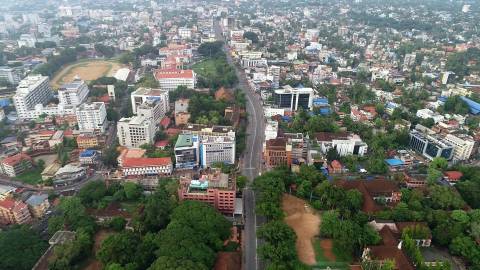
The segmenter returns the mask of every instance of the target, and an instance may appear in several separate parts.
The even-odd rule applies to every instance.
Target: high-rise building
[[[197,135],[189,134],[180,134],[176,142],[174,150],[176,162],[175,167],[178,169],[193,169],[199,165],[199,139]]]
[[[85,101],[88,96],[89,90],[87,85],[82,79],[76,78],[70,83],[64,84],[59,88],[58,93],[59,103],[66,105],[70,105],[77,106],[81,104]]]
[[[317,143],[320,147],[323,153],[327,153],[331,148],[335,149],[340,156],[344,156],[353,155],[363,156],[367,153],[368,145],[357,135],[344,132],[344,133],[319,132],[314,135]]]
[[[314,90],[311,88],[293,88],[287,85],[281,89],[275,90],[273,96],[274,100],[274,104],[275,104],[280,108],[290,109],[292,111],[297,111],[300,107],[306,110],[312,108],[313,102]]]
[[[117,123],[117,134],[119,141],[120,145],[131,147],[138,147],[144,144],[148,144],[153,142],[155,134],[155,127],[152,121],[144,117],[139,116],[135,116],[130,118],[124,118],[120,119]]]
[[[454,146],[443,138],[438,137],[433,134],[429,134],[416,129],[411,131],[410,132],[410,140],[409,144],[412,149],[420,153],[427,158],[431,160],[436,157],[442,157],[448,160],[452,158],[454,151]]]
[[[38,104],[44,105],[48,103],[52,96],[52,90],[49,84],[49,80],[47,76],[35,75],[31,75],[20,81],[13,99],[13,101],[19,118],[23,120],[28,119],[32,119],[36,118],[35,106]]]
[[[155,119],[160,119],[164,117],[166,113],[170,110],[169,103],[169,96],[168,91],[157,89],[146,88],[140,87],[135,91],[131,93],[131,97],[132,109],[133,113],[138,115],[138,107],[142,104],[146,102],[148,107],[153,107],[147,104],[153,104],[158,103],[158,106],[154,113],[155,115]]]
[[[196,73],[192,70],[170,69],[159,69],[154,71],[155,78],[159,83],[162,90],[172,91],[176,90],[178,86],[184,86],[190,89],[194,89],[196,84]]]
[[[93,102],[91,103],[86,103],[82,104],[77,108],[76,113],[78,125],[80,131],[91,132],[101,132],[101,133],[105,132],[106,124],[106,108],[105,103],[101,102]]]
[[[16,67],[0,66],[0,84],[3,80],[4,81],[12,85],[18,85],[22,78],[22,68],[20,67]]]

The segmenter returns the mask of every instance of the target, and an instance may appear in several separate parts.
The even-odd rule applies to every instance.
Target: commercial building
[[[431,160],[437,157],[442,157],[449,160],[453,157],[454,150],[454,146],[449,142],[443,138],[430,134],[415,129],[415,130],[410,131],[410,138],[409,145],[412,149],[421,154],[425,157]]]
[[[454,146],[454,148],[453,159],[456,160],[461,161],[470,159],[471,156],[475,145],[475,141],[474,140],[471,136],[464,134],[447,134],[445,137],[445,141],[449,142],[450,144]]]
[[[31,157],[23,153],[18,153],[20,154],[12,155],[14,156],[7,157],[1,162],[3,173],[11,177],[15,177],[20,174],[24,172],[32,167],[32,161]]]
[[[0,66],[0,82],[4,81],[12,85],[18,85],[22,78],[22,68],[20,67],[16,67]]]
[[[354,134],[346,133],[347,132],[341,133],[320,132],[315,134],[315,139],[320,147],[321,151],[325,154],[331,149],[336,149],[337,153],[341,156],[355,155],[362,156],[366,154],[368,150],[368,146],[358,135]]]
[[[162,90],[172,91],[176,90],[178,86],[184,86],[190,89],[194,89],[196,84],[196,73],[192,70],[170,69],[159,69],[154,71],[154,75],[156,79],[159,83]]]
[[[231,132],[220,136],[218,135],[202,135],[200,138],[200,162],[203,168],[207,168],[216,163],[233,164],[235,163],[235,133]]]
[[[138,106],[137,105],[136,113],[138,116],[143,117],[150,120],[156,127],[160,122],[160,121],[165,115],[165,114],[161,108],[161,102],[158,100],[152,99],[148,99],[150,100],[147,100],[143,103]]]
[[[140,115],[141,113],[145,113],[144,109],[152,108],[152,105],[158,103],[158,105],[153,111],[155,119],[160,119],[164,117],[166,113],[170,110],[169,103],[169,96],[168,91],[157,89],[148,88],[140,87],[135,91],[131,93],[132,110],[134,114]],[[145,108],[139,113],[138,109],[143,103],[147,103]],[[157,106],[157,105],[153,106],[153,107]],[[157,121],[154,122],[157,123]]]
[[[14,224],[23,224],[27,223],[31,220],[31,216],[27,205],[21,201],[16,200],[11,198],[6,198],[0,202],[0,223],[5,225]]]
[[[105,132],[106,124],[106,108],[105,103],[101,102],[94,102],[90,103],[86,103],[82,104],[77,108],[76,113],[79,130],[85,132],[98,132],[102,133]]]
[[[82,134],[80,134],[76,139],[77,145],[79,149],[85,149],[97,147],[99,146],[98,143],[98,139],[96,135]]]
[[[50,204],[48,200],[48,195],[46,194],[34,194],[28,198],[25,202],[28,206],[29,209],[31,213],[35,218],[39,218],[43,216],[46,212],[50,206]]]
[[[300,108],[303,108],[305,110],[311,109],[313,104],[314,90],[311,88],[293,88],[287,85],[280,89],[275,90],[273,94],[274,104],[279,108],[283,108],[288,109],[292,111],[296,111]]]
[[[180,186],[178,191],[179,199],[182,200],[188,200],[205,202],[211,205],[219,211],[225,214],[233,214],[235,209],[235,200],[236,186],[235,180],[231,178],[226,174],[222,173],[218,170],[210,174],[203,175],[198,179],[192,179],[184,177],[180,179]]]
[[[70,105],[77,106],[83,103],[86,99],[88,97],[89,91],[87,84],[83,80],[76,78],[70,83],[64,84],[59,88],[58,93],[59,103],[66,105]]]
[[[179,134],[179,135],[174,148],[176,162],[174,166],[178,169],[192,169],[198,167],[199,163],[199,138],[197,135],[189,134]]]
[[[19,119],[25,120],[26,119],[33,119],[37,117],[35,107],[37,104],[46,105],[52,96],[52,90],[49,84],[49,80],[47,76],[35,75],[30,75],[21,81],[17,87],[13,100]]]
[[[99,161],[100,157],[99,151],[88,149],[86,150],[85,150],[79,154],[79,162],[83,165],[91,165],[95,164]]]
[[[292,162],[291,151],[292,151],[291,146],[287,145],[287,139],[282,137],[283,138],[278,138],[267,140],[264,151],[265,164],[267,168],[272,168],[285,165],[290,167]]]
[[[53,183],[55,187],[61,186],[65,186],[70,185],[85,178],[86,176],[86,169],[83,167],[72,164],[68,164],[58,170],[55,174]]]
[[[155,127],[153,123],[150,119],[138,116],[135,116],[130,118],[124,118],[120,119],[117,123],[117,136],[119,140],[120,145],[130,147],[138,147],[144,144],[152,143],[154,139],[155,133]]]
[[[173,171],[173,165],[170,157],[165,157],[163,158],[125,158],[122,163],[122,168],[123,176],[127,177],[136,176],[149,176],[166,175],[170,175]]]

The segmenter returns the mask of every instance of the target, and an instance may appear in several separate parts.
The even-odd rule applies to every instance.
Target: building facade
[[[200,138],[201,141],[200,146],[200,162],[203,168],[207,168],[216,163],[233,164],[235,163],[235,133],[231,132],[226,134],[222,136],[214,135],[202,135]]]
[[[76,113],[78,125],[80,131],[89,132],[98,132],[102,133],[105,132],[106,124],[106,108],[105,103],[101,102],[93,102],[91,103],[86,103],[82,104],[77,108]]]
[[[412,149],[421,154],[425,157],[431,160],[437,157],[442,157],[448,160],[452,159],[454,151],[454,146],[444,139],[430,134],[423,133],[418,130],[411,130],[410,133],[410,138],[409,145]]]
[[[35,75],[30,75],[21,81],[17,87],[13,100],[19,119],[25,120],[28,119],[33,119],[37,117],[35,109],[36,105],[40,104],[45,106],[52,97],[52,90],[49,84],[49,80],[47,76]]]
[[[190,89],[194,89],[196,84],[196,73],[192,70],[170,69],[157,69],[154,74],[156,79],[159,83],[162,90],[172,91],[176,90],[178,86],[184,86]]]
[[[122,168],[123,176],[127,177],[138,176],[147,176],[170,175],[173,171],[173,165],[170,157],[166,157],[162,158],[125,158],[122,163]]]
[[[471,156],[475,145],[475,142],[472,137],[465,134],[453,135],[455,134],[447,134],[445,137],[445,141],[449,142],[450,144],[454,146],[454,150],[453,157],[454,160],[461,161],[470,159]]]
[[[7,225],[12,224],[23,224],[27,223],[31,221],[31,215],[29,211],[28,206],[24,203],[20,201],[15,200],[11,198],[8,198],[0,201],[0,223]]]
[[[282,108],[289,109],[292,111],[296,111],[300,108],[307,110],[312,108],[313,102],[314,92],[312,88],[293,88],[289,86],[285,86],[284,88],[275,90],[273,94],[274,103],[278,108]]]
[[[199,139],[197,135],[187,134],[179,134],[179,135],[174,148],[175,156],[176,161],[175,164],[176,169],[192,169],[198,167],[199,163]]]
[[[82,80],[77,78],[70,83],[64,84],[59,88],[58,93],[59,102],[65,105],[77,106],[83,103],[86,99],[88,97],[89,91],[87,84]]]
[[[9,176],[10,177],[15,177],[20,174],[26,171],[32,167],[32,161],[31,157],[23,153],[20,153],[3,159],[2,164],[1,162],[3,172],[4,174]]]
[[[117,123],[117,136],[119,140],[120,145],[130,147],[138,147],[144,144],[148,144],[153,142],[155,134],[155,127],[151,120],[143,117],[137,116],[129,118],[124,118],[120,119]]]
[[[139,107],[146,102],[150,104],[153,103],[158,103],[158,108],[155,112],[155,118],[160,119],[164,117],[166,113],[170,110],[169,101],[169,95],[167,91],[160,89],[156,89],[140,87],[135,91],[131,93],[131,97],[132,109],[133,113],[139,115],[138,108]],[[152,106],[147,104],[149,108]]]
[[[0,82],[4,81],[12,85],[18,85],[22,78],[22,68],[18,67],[17,67],[0,66]]]

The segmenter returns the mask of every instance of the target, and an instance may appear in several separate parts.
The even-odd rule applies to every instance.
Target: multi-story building
[[[89,91],[87,84],[83,80],[76,78],[70,83],[64,84],[59,88],[58,93],[59,102],[65,105],[70,105],[77,106],[83,103],[86,99],[88,97]]]
[[[442,157],[449,160],[453,157],[454,150],[454,146],[444,138],[423,132],[417,129],[410,131],[410,139],[409,144],[411,148],[421,154],[425,157],[431,160],[437,157]]]
[[[117,123],[117,136],[119,140],[120,145],[130,147],[138,147],[144,144],[148,144],[153,142],[155,134],[155,126],[151,120],[143,117],[137,116],[129,118],[124,118],[120,119]]]
[[[283,165],[290,166],[292,162],[291,152],[291,145],[287,145],[287,139],[282,137],[283,138],[277,138],[266,141],[265,148],[264,152],[265,164],[267,168],[271,168],[281,166]]]
[[[165,115],[165,114],[161,108],[161,102],[158,100],[152,99],[148,99],[150,100],[147,100],[143,103],[137,106],[136,110],[136,114],[141,117],[143,117],[150,120],[156,127],[160,122],[160,121]]]
[[[12,85],[18,85],[22,78],[22,68],[20,67],[16,67],[0,66],[0,82],[4,81]]]
[[[49,80],[47,76],[35,75],[30,75],[21,81],[17,87],[16,92],[13,98],[13,101],[19,118],[23,120],[28,119],[33,119],[37,117],[35,107],[37,104],[46,105],[52,96],[52,90],[49,84]]]
[[[62,167],[55,173],[54,180],[53,182],[55,187],[64,186],[70,185],[76,182],[80,181],[86,177],[86,168],[73,164],[68,164],[63,167]]]
[[[278,108],[282,108],[289,109],[292,111],[296,111],[300,108],[303,108],[304,110],[311,109],[313,104],[314,90],[311,88],[293,88],[287,85],[280,89],[275,90],[273,95],[274,103]]]
[[[179,29],[178,27],[178,34],[181,38],[186,39],[191,39],[192,37],[192,29],[184,27],[180,27]]]
[[[315,138],[320,148],[323,153],[327,153],[331,148],[336,149],[337,153],[341,156],[353,155],[364,156],[367,152],[368,146],[358,135],[346,133],[336,133],[324,132],[315,133]]]
[[[176,90],[178,86],[184,86],[190,89],[194,89],[196,84],[196,73],[192,70],[170,69],[157,69],[154,73],[156,79],[159,83],[162,90],[172,91]]]
[[[79,162],[83,165],[91,165],[95,164],[99,161],[100,157],[100,155],[98,151],[90,149],[86,149],[88,150],[85,150],[79,154]]]
[[[27,205],[21,201],[16,200],[11,198],[6,198],[0,202],[0,223],[7,225],[12,224],[23,224],[27,223],[31,220],[31,216]]]
[[[279,125],[277,121],[267,121],[265,128],[265,141],[269,141],[268,140],[277,138],[278,134],[278,127]]]
[[[77,108],[76,113],[78,125],[80,131],[89,132],[98,132],[102,133],[105,132],[106,124],[106,110],[105,103],[101,102],[93,102],[91,103],[86,103],[82,104]]]
[[[158,102],[158,108],[155,112],[155,118],[160,119],[164,117],[166,113],[170,110],[169,103],[169,96],[168,91],[163,90],[159,89],[155,89],[140,87],[135,91],[131,93],[131,97],[132,109],[133,113],[138,115],[138,107],[146,102],[154,103]],[[151,102],[155,100],[157,102]]]
[[[15,177],[20,174],[29,169],[32,167],[32,161],[31,157],[23,153],[20,153],[15,155],[7,157],[1,162],[3,173],[11,177]]]
[[[179,199],[182,200],[188,200],[205,202],[211,205],[224,214],[233,214],[235,209],[235,200],[236,186],[235,180],[217,170],[211,174],[203,175],[198,179],[192,179],[184,177],[180,179],[180,186],[178,191]]]
[[[174,166],[178,169],[193,169],[199,165],[199,139],[197,135],[189,134],[180,134],[176,142],[174,150],[176,162]]]
[[[203,168],[207,168],[216,163],[233,164],[235,163],[235,132],[230,132],[221,136],[215,135],[202,135],[200,138],[201,143],[200,146],[200,162]]]
[[[97,147],[99,146],[98,143],[98,139],[96,135],[84,134],[80,134],[76,139],[77,145],[79,149],[85,149]]]
[[[447,134],[445,137],[445,141],[449,142],[450,144],[454,146],[454,148],[453,159],[459,161],[468,160],[471,156],[475,145],[475,141],[472,137],[465,134]]]
[[[170,157],[165,157],[163,158],[125,158],[122,163],[122,168],[123,176],[127,177],[144,176],[170,175],[173,170],[173,165]]]
[[[25,202],[27,204],[30,211],[35,218],[41,218],[46,212],[50,206],[50,204],[48,200],[48,195],[46,194],[34,194],[28,198]]]

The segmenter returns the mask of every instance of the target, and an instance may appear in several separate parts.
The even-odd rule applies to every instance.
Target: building
[[[175,114],[185,112],[183,113],[188,112],[189,99],[184,99],[182,98],[175,101]]]
[[[179,134],[179,135],[174,148],[175,158],[175,169],[193,169],[199,166],[199,138],[197,135],[189,134]]]
[[[170,175],[173,171],[173,165],[170,157],[166,157],[162,158],[125,158],[122,163],[122,168],[123,176],[127,177],[136,176],[147,176]]]
[[[285,165],[290,167],[292,162],[291,151],[291,146],[287,145],[287,138],[277,138],[275,139],[271,139],[266,142],[264,153],[265,160],[265,164],[267,168],[271,168]]]
[[[27,204],[30,211],[34,218],[41,218],[46,212],[49,209],[50,205],[47,194],[34,194],[28,198],[25,202]]]
[[[218,170],[217,170],[212,173],[203,175],[198,179],[192,179],[184,177],[181,178],[178,193],[180,200],[188,200],[205,202],[211,205],[219,211],[225,214],[233,214],[235,209],[235,202],[236,186],[235,180],[231,178],[226,174],[222,173]]]
[[[311,109],[313,104],[314,90],[311,88],[293,88],[287,85],[280,89],[275,90],[273,94],[274,104],[279,108],[283,108],[288,109],[292,111],[296,111],[300,108],[303,108],[305,110]]]
[[[46,168],[42,171],[41,176],[43,181],[45,181],[49,179],[53,179],[54,178],[56,173],[61,167],[60,163],[54,162],[46,166]]]
[[[91,165],[95,164],[99,161],[100,157],[100,155],[98,151],[94,150],[86,149],[88,150],[85,150],[79,154],[79,162],[83,165]]]
[[[77,145],[79,149],[85,149],[98,147],[98,139],[96,135],[82,134],[80,134],[76,139]]]
[[[235,132],[230,132],[223,135],[204,135],[200,136],[200,163],[203,168],[211,167],[214,163],[235,164]]]
[[[107,118],[106,117],[106,107],[104,102],[93,102],[87,103],[82,104],[77,108],[76,113],[79,130],[83,132],[97,132],[104,133],[105,131]]]
[[[31,221],[31,216],[27,205],[21,201],[16,200],[11,198],[6,198],[0,202],[0,223],[5,225],[14,224],[23,224],[27,223]]]
[[[180,113],[175,113],[175,125],[179,126],[180,125],[184,125],[188,124],[191,117],[191,114],[187,112],[178,112]]]
[[[158,100],[154,99],[151,99],[147,100],[143,103],[137,106],[136,111],[137,116],[144,117],[142,118],[150,119],[155,126],[157,126],[162,118],[164,118],[165,114],[161,109],[161,102]]]
[[[20,174],[26,171],[32,167],[32,161],[31,157],[26,154],[22,153],[20,153],[15,155],[7,157],[3,160],[1,164],[2,166],[3,172],[4,174],[9,176],[10,177],[15,177]]]
[[[89,91],[87,84],[82,80],[77,77],[70,83],[64,84],[59,88],[58,93],[59,102],[65,105],[70,105],[77,106],[83,103],[86,99],[88,97]]]
[[[454,146],[453,160],[457,161],[462,161],[470,159],[471,156],[475,145],[475,141],[472,137],[465,134],[447,134],[445,137],[445,141],[449,142],[450,144]]]
[[[0,185],[0,200],[3,200],[7,198],[12,197],[14,192],[15,192],[16,188],[16,187],[9,186],[5,185]]]
[[[76,165],[72,164],[68,164],[58,170],[55,174],[53,183],[55,187],[64,186],[70,185],[83,179],[86,177],[86,169],[83,167]]]
[[[49,80],[47,76],[35,75],[30,75],[21,81],[17,87],[13,100],[19,119],[23,120],[36,118],[38,116],[36,112],[35,108],[37,104],[46,105],[52,97],[52,90],[49,84]]]
[[[159,69],[154,71],[154,75],[156,79],[159,83],[162,90],[172,91],[176,90],[178,86],[184,86],[190,89],[194,89],[196,84],[196,73],[192,70],[170,69]]]
[[[124,118],[120,119],[117,123],[117,136],[119,140],[120,145],[130,147],[138,147],[144,144],[148,144],[153,143],[154,138],[155,134],[155,126],[151,120],[143,117],[137,116],[129,118]]]
[[[22,78],[22,68],[20,67],[16,67],[0,66],[0,82],[6,82],[10,84],[11,85],[18,85]]]
[[[341,133],[320,132],[315,134],[315,139],[319,146],[322,152],[326,154],[331,148],[336,149],[337,153],[341,156],[355,155],[362,156],[366,154],[368,150],[368,146],[358,135],[354,134],[346,133],[347,132]]]
[[[278,135],[278,127],[279,125],[277,121],[267,121],[265,128],[265,141],[267,141],[271,139],[276,139]]]
[[[56,145],[63,143],[64,137],[64,131],[60,130],[57,130],[48,141],[49,146],[52,150]]]
[[[141,104],[147,103],[147,108],[152,108],[151,104],[158,103],[158,108],[155,109],[153,113],[154,113],[155,119],[159,119],[163,118],[170,109],[169,100],[169,96],[168,91],[157,89],[148,88],[140,87],[135,91],[131,93],[132,113],[139,115],[138,108]],[[157,121],[154,122],[157,123]]]
[[[146,152],[146,150],[145,149],[137,148],[124,148],[121,152],[117,159],[118,164],[120,167],[123,166],[123,160],[127,159],[128,158],[140,158],[144,156]]]
[[[431,160],[437,157],[442,157],[449,160],[453,157],[454,151],[454,146],[443,138],[436,136],[433,134],[428,134],[415,129],[410,131],[410,138],[409,145],[412,149],[421,154],[425,157]]]

